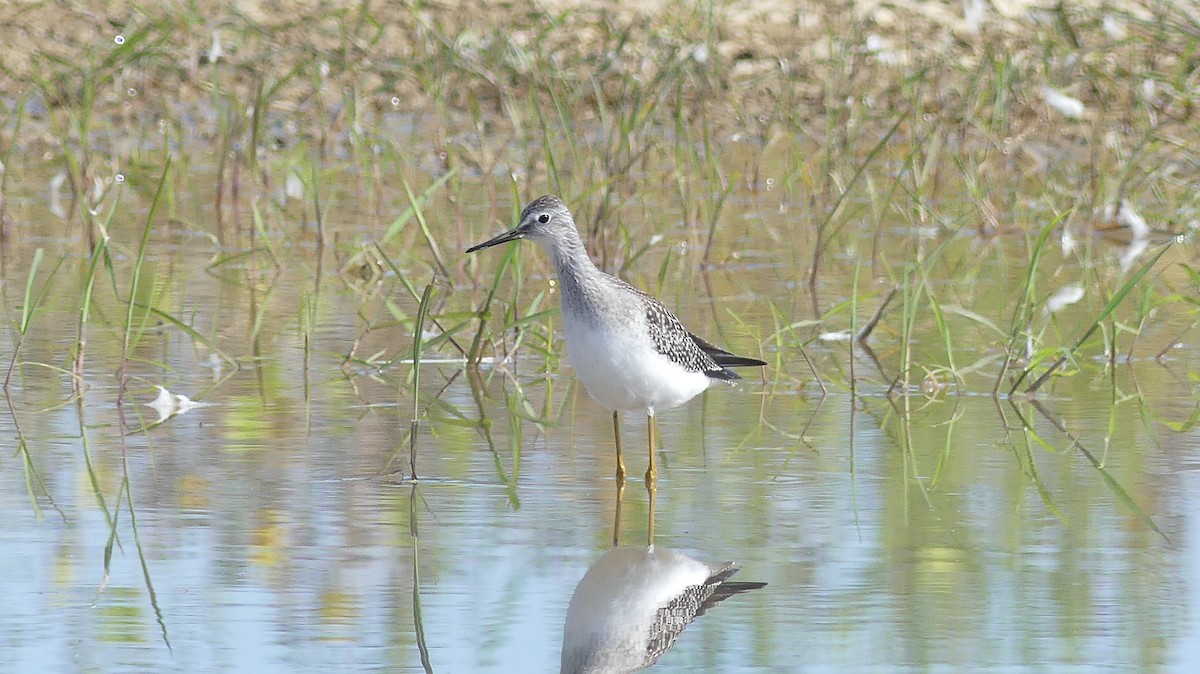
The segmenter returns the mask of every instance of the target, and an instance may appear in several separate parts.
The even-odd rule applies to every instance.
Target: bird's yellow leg
[[[613,424],[616,453],[617,468],[616,471],[616,479],[619,485],[623,487],[623,483],[626,475],[626,470],[623,460],[619,427],[619,411],[613,411]]]
[[[656,433],[655,418],[652,412],[648,416],[648,429],[649,459],[648,468],[646,474],[646,482],[648,486],[656,482],[657,476],[657,472],[655,464],[655,457]]]

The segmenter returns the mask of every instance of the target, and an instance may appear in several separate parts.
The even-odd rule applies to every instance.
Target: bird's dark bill
[[[513,229],[480,244],[468,248],[466,252],[470,253],[514,240],[522,238],[525,234],[518,229]]]

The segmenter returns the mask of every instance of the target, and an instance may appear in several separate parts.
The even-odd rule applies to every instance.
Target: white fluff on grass
[[[209,64],[215,64],[222,57],[223,53],[221,34],[219,30],[215,30],[212,36],[212,40],[207,55],[207,60]]]
[[[63,198],[62,194],[63,188],[68,176],[65,172],[60,171],[51,178],[48,184],[49,190],[48,208],[53,215],[58,218],[64,220],[68,217],[63,203]]]
[[[1117,41],[1124,39],[1126,36],[1126,30],[1123,22],[1112,14],[1109,14],[1104,17],[1102,24],[1103,29],[1110,39]]]
[[[963,0],[964,20],[969,31],[974,34],[978,34],[982,27],[985,18],[986,10],[986,4],[985,0]]]
[[[1042,94],[1044,99],[1048,105],[1063,115],[1070,118],[1075,119],[1082,117],[1085,111],[1085,107],[1082,102],[1075,98],[1066,95],[1047,85],[1042,87]]]
[[[1157,93],[1157,84],[1155,80],[1150,78],[1148,78],[1142,81],[1142,95],[1144,100],[1148,102],[1152,102],[1155,100]]]
[[[908,60],[906,53],[900,50],[895,49],[892,42],[888,39],[877,34],[869,34],[866,39],[865,46],[867,51],[875,55],[876,59],[881,63],[894,66],[899,65],[904,65]]]
[[[299,199],[303,198],[305,191],[303,182],[297,174],[293,173],[289,173],[286,178],[285,183],[285,194],[288,199]]]
[[[1136,260],[1145,252],[1149,245],[1149,240],[1145,238],[1138,238],[1134,237],[1119,258],[1119,265],[1122,273],[1127,273],[1131,268]]]
[[[1066,256],[1072,253],[1078,244],[1072,232],[1068,229],[1064,228],[1061,239],[1062,254]]]
[[[1121,203],[1116,215],[1116,219],[1119,224],[1129,227],[1131,231],[1132,235],[1135,239],[1145,239],[1150,233],[1150,228],[1146,221],[1132,206],[1127,200],[1123,200]]]

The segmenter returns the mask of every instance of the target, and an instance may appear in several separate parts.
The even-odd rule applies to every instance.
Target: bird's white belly
[[[645,323],[621,324],[611,327],[599,326],[586,320],[572,320],[565,318],[564,331],[570,362],[590,396],[609,410],[626,410],[665,409],[683,404],[708,388],[711,381],[703,372],[690,372],[656,351],[652,343],[644,333]]]

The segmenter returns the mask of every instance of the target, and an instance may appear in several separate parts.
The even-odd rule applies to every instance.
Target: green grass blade
[[[401,232],[409,221],[416,215],[421,205],[428,202],[433,193],[457,173],[456,167],[441,176],[423,192],[419,199],[415,199],[406,181],[403,182],[409,201],[409,205],[400,215],[395,218],[384,235],[381,242],[386,243]]]
[[[38,269],[44,256],[44,249],[38,247],[35,252],[32,260],[25,287],[21,318],[19,326],[19,332],[22,336],[26,333],[30,321],[36,309],[32,301],[33,293],[33,289]]]
[[[137,295],[141,280],[141,274],[148,247],[149,239],[171,167],[170,158],[163,168],[143,229],[134,264],[129,292],[125,319],[122,354],[123,358],[127,358],[131,344]]]
[[[1137,285],[1172,246],[1173,242],[1167,244],[1152,258],[1127,280],[1109,300],[1099,315],[1095,318],[1090,326],[1062,356],[1057,360],[1032,384],[1025,390],[1025,394],[1031,394],[1040,388],[1048,379],[1068,358],[1073,356],[1079,349],[1111,314],[1130,292]]]

